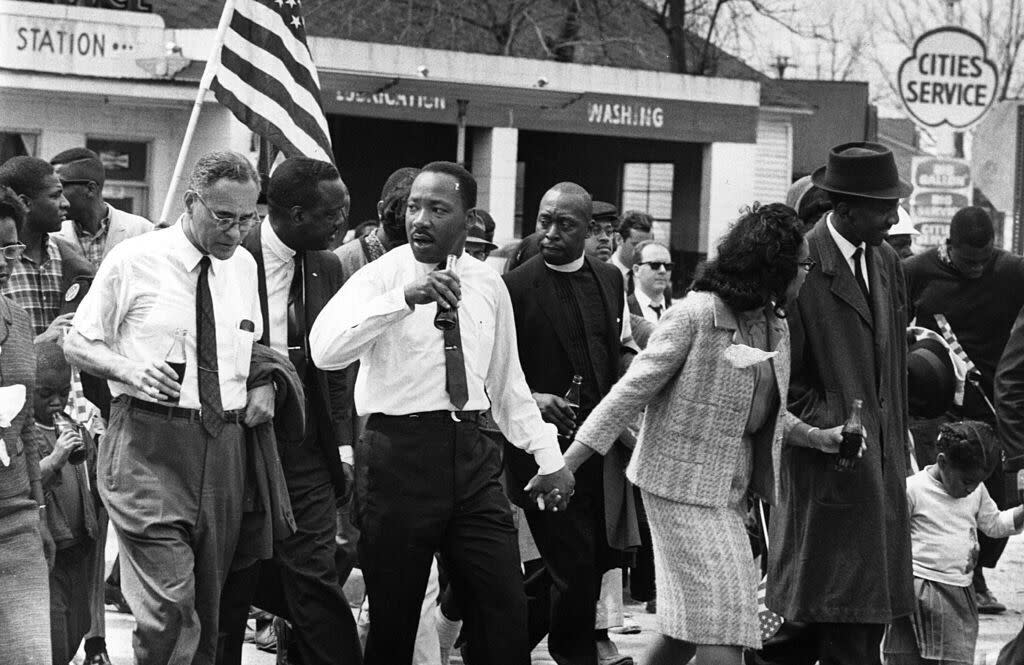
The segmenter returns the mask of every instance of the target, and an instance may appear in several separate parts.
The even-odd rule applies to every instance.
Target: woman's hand
[[[810,446],[828,454],[838,454],[842,440],[842,434],[843,426],[839,426],[825,429],[812,428],[808,435]],[[866,438],[866,432],[862,429],[862,443],[857,455],[858,459],[862,457],[867,448]]]

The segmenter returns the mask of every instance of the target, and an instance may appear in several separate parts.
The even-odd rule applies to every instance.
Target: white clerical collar
[[[282,241],[275,231],[268,215],[263,221],[262,226],[262,238],[265,245],[270,252],[283,263],[288,263],[294,259],[296,252]]]
[[[853,255],[856,250],[865,246],[863,242],[859,245],[855,245],[843,236],[835,227],[832,220],[832,212],[829,212],[826,220],[828,230],[844,258],[852,262]]]
[[[567,264],[561,265],[554,265],[545,261],[545,265],[550,269],[557,272],[566,273],[570,273],[578,271],[582,268],[585,260],[585,255],[581,255],[579,258]]]

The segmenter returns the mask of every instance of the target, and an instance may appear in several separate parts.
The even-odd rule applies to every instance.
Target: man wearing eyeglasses
[[[64,194],[69,203],[68,218],[63,223],[59,235],[73,244],[77,245],[94,266],[98,268],[103,258],[121,241],[153,230],[154,225],[145,218],[118,209],[103,200],[105,173],[103,163],[94,151],[84,148],[74,148],[59,153],[50,160],[61,182]]]
[[[263,327],[261,342],[290,359],[303,384],[307,404],[305,437],[300,445],[280,447],[281,463],[297,527],[294,534],[275,543],[273,558],[234,574],[225,591],[223,619],[232,607],[233,626],[221,626],[221,632],[230,634],[221,664],[240,663],[242,638],[250,604],[291,621],[292,629],[288,653],[297,654],[305,665],[355,664],[360,660],[361,649],[352,613],[339,581],[335,560],[336,506],[347,502],[354,482],[351,426],[347,428],[348,388],[344,372],[321,372],[309,359],[309,331],[317,316],[342,284],[342,263],[328,248],[335,237],[345,233],[350,202],[348,190],[333,163],[296,156],[285,160],[274,169],[267,188],[268,216],[243,240],[243,246],[256,260]]]
[[[646,240],[637,244],[635,249],[632,268],[636,289],[628,299],[629,307],[632,314],[642,317],[649,322],[656,323],[671,304],[671,292],[669,288],[671,283],[672,271],[674,267],[668,248],[652,240]]]
[[[257,223],[258,176],[249,161],[238,153],[216,152],[201,157],[192,170],[184,199],[186,210],[174,226],[123,241],[108,254],[74,320],[64,348],[70,362],[108,381],[113,400],[105,443],[99,452],[96,481],[121,545],[122,589],[136,619],[134,642],[136,662],[214,663],[217,645],[219,597],[238,542],[242,516],[246,457],[243,424],[251,427],[271,420],[274,412],[274,388],[270,384],[247,390],[252,344],[263,334],[255,262],[248,253],[236,251],[246,233]],[[168,362],[177,338],[184,341],[184,367],[180,376]]]

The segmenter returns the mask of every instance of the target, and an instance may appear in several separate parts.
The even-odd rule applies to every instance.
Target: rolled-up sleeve
[[[541,474],[549,474],[559,470],[565,465],[557,439],[557,429],[553,424],[545,423],[528,387],[518,356],[516,335],[510,296],[503,283],[499,282],[497,288],[497,305],[495,309],[495,326],[494,345],[486,379],[486,388],[491,401],[492,416],[503,434],[513,445],[533,455]]]
[[[90,341],[101,341],[109,345],[114,339],[130,303],[129,282],[125,274],[127,267],[122,254],[115,248],[105,260],[99,269],[88,292],[77,309],[72,325],[74,330]]]

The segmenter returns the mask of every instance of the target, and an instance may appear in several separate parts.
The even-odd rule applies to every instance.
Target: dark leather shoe
[[[112,663],[107,652],[105,650],[86,657],[83,661],[83,665],[112,665]]]
[[[104,588],[104,600],[105,604],[114,606],[117,612],[124,614],[131,614],[131,611],[119,587],[113,585],[107,582]]]
[[[976,592],[976,597],[979,614],[999,614],[1006,611],[1006,606],[997,600],[990,590],[987,589],[982,592]]]
[[[635,665],[631,656],[619,654],[616,644],[610,640],[598,640],[596,644],[599,665]]]

